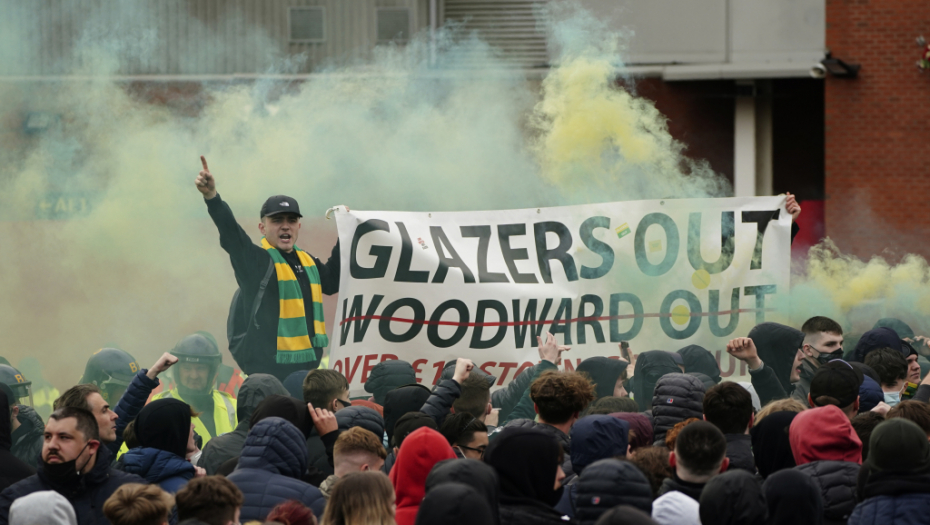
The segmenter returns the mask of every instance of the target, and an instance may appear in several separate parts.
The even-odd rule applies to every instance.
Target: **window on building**
[[[410,10],[407,8],[378,8],[377,13],[377,43],[398,42],[407,42],[410,37]]]
[[[324,29],[325,13],[324,7],[320,6],[309,6],[307,7],[293,7],[289,8],[289,38],[291,42],[298,43],[319,43],[325,41],[325,33]]]

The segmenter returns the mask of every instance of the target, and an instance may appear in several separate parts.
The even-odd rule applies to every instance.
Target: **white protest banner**
[[[342,251],[340,292],[331,346],[330,367],[348,377],[353,394],[360,394],[373,366],[387,358],[411,361],[421,383],[433,385],[446,361],[466,356],[504,385],[538,358],[536,336],[548,331],[573,349],[565,355],[564,368],[573,369],[585,358],[597,355],[619,356],[618,342],[627,341],[636,353],[656,349],[675,351],[692,343],[701,345],[719,357],[723,377],[733,379],[747,372],[723,350],[728,339],[746,335],[756,323],[774,319],[773,302],[789,291],[791,217],[782,197],[634,201],[535,209],[471,212],[380,212],[337,209],[337,222]]]

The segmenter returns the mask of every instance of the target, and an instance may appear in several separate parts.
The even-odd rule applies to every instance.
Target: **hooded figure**
[[[655,443],[664,443],[666,433],[676,424],[690,418],[703,419],[704,384],[698,379],[683,373],[672,373],[665,375],[656,383],[652,405],[654,436]]]
[[[761,484],[754,475],[742,470],[732,470],[714,477],[706,485],[700,497],[700,515],[701,523],[711,525],[755,525],[764,523],[768,518],[768,509]]]
[[[774,400],[788,397],[794,389],[790,379],[793,364],[798,352],[803,344],[804,335],[801,331],[791,327],[776,323],[766,322],[755,326],[747,336],[752,339],[757,349],[758,355],[764,364],[762,369],[751,373],[752,383],[758,394],[762,407]]]
[[[863,500],[855,509],[848,521],[849,525],[905,525],[925,523],[930,515],[930,444],[924,431],[912,421],[894,417],[877,426],[871,435],[869,457],[862,469],[868,469],[861,493]]]
[[[303,382],[310,370],[300,370],[291,373],[286,377],[282,383],[288,394],[298,400],[303,400]]]
[[[824,502],[824,524],[846,524],[857,502],[856,489],[861,460],[862,445],[848,417],[837,407],[830,405],[803,411],[797,414],[790,426],[789,433],[793,454],[798,465],[797,470],[811,477],[813,482],[819,487]]]
[[[253,412],[264,399],[271,395],[278,395],[285,396],[289,393],[277,378],[269,374],[252,374],[242,383],[238,395],[236,412],[238,423],[234,431],[211,439],[204,447],[199,466],[203,467],[209,475],[214,475],[219,467],[225,462],[240,455],[244,443],[250,427],[250,419]]]
[[[419,428],[405,438],[397,456],[396,463],[389,476],[394,487],[396,498],[396,513],[395,518],[397,525],[413,525],[421,502],[424,496],[427,477],[434,466],[440,461],[455,458],[455,453],[444,437],[438,432],[429,428]]]
[[[550,435],[535,429],[520,427],[504,428],[486,449],[484,460],[497,471],[501,485],[501,495],[500,516],[502,525],[534,525],[550,523],[564,523],[562,515],[553,509],[562,495],[563,487],[555,488],[557,471],[560,467],[562,449],[557,441]]]
[[[579,419],[571,429],[571,439],[573,443],[571,455],[573,469],[576,474],[580,474],[587,466],[598,460],[617,457],[625,457],[628,449],[628,438],[630,426],[626,421],[606,415],[591,415]],[[566,489],[555,509],[560,512],[569,516],[574,516],[573,506],[576,496],[576,484],[577,479],[574,475],[563,480]]]
[[[711,379],[714,384],[721,382],[720,371],[717,361],[713,354],[704,348],[698,345],[689,345],[679,350],[677,353],[682,356],[686,373],[700,373],[705,375]]]
[[[628,362],[620,359],[612,359],[605,357],[598,356],[586,359],[581,362],[576,369],[576,372],[586,373],[595,387],[595,393],[597,400],[604,397],[615,396],[620,397],[624,394],[616,392],[616,386],[626,370],[629,364]]]
[[[909,356],[912,350],[893,329],[886,327],[878,327],[864,333],[856,345],[853,356],[853,360],[861,362],[865,362],[865,356],[873,350],[880,348],[888,347],[901,352],[905,357]]]
[[[633,463],[610,458],[601,460],[591,464],[571,487],[576,489],[576,495],[574,499],[574,517],[583,525],[593,525],[609,509],[618,505],[630,505],[651,515],[652,509],[653,495],[648,479]]]
[[[141,446],[127,451],[122,457],[123,471],[141,476],[149,483],[157,484],[168,493],[175,493],[195,476],[196,470],[186,459],[192,429],[191,416],[191,406],[177,399],[166,398],[153,401],[144,407],[135,420],[136,435]]]
[[[859,413],[870,412],[879,403],[884,401],[884,392],[878,382],[867,375],[863,377],[863,381],[859,389]]]
[[[658,525],[658,523],[651,518],[649,514],[631,506],[625,505],[621,505],[609,510],[596,522],[596,525]]]
[[[374,402],[380,405],[384,406],[386,393],[390,391],[405,385],[417,384],[417,380],[414,369],[410,363],[402,360],[387,360],[379,363],[373,367],[364,386],[365,391],[373,394]]]
[[[459,483],[469,486],[481,495],[482,499],[489,504],[492,515],[492,520],[484,523],[488,525],[499,525],[500,521],[499,512],[500,490],[500,483],[496,472],[492,467],[481,461],[472,459],[457,459],[453,460],[444,460],[436,464],[426,479],[425,489],[427,495],[436,487],[448,483]]]
[[[790,469],[796,466],[789,436],[789,429],[797,413],[788,411],[772,412],[750,430],[755,463],[759,473],[763,478],[767,478],[774,473],[786,469]]]
[[[322,495],[317,488],[301,480],[308,467],[308,458],[304,434],[290,422],[278,417],[269,417],[255,423],[249,432],[236,470],[226,477],[242,491],[244,500],[240,515],[240,521],[263,520],[277,504],[294,499],[310,509]]]
[[[12,429],[10,414],[10,407],[7,393],[0,389],[0,491],[15,483],[32,475],[35,474],[35,470],[31,467],[14,456],[10,450],[12,443],[11,437]]]
[[[627,422],[631,425],[628,434],[630,449],[631,452],[643,447],[653,446],[654,438],[652,422],[644,415],[639,413],[617,412],[608,415]]]
[[[795,525],[803,523],[810,525],[821,525],[823,521],[823,500],[819,489],[810,477],[794,469],[785,469],[771,475],[763,484],[763,490],[769,513],[768,525]]]
[[[410,384],[390,391],[385,395],[384,402],[384,419],[385,429],[390,443],[394,433],[394,427],[400,417],[409,412],[419,412],[431,394],[430,390],[426,387],[418,384]]]
[[[682,372],[671,352],[657,350],[641,353],[636,360],[633,383],[633,397],[637,402],[641,411],[647,411],[651,406],[654,392],[657,381],[666,374]]]
[[[9,525],[77,525],[77,520],[74,509],[68,500],[63,496],[54,491],[39,491],[17,499],[10,508]]]
[[[489,502],[470,486],[461,483],[447,482],[437,486],[427,493],[420,504],[415,520],[415,525],[466,525],[494,523],[494,512],[491,508]]]

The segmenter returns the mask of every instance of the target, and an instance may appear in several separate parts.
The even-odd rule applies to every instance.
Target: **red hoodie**
[[[414,525],[419,506],[424,496],[426,479],[435,464],[443,460],[456,458],[455,453],[441,434],[427,427],[422,427],[405,437],[390,473],[390,479],[395,489],[396,505],[396,525]]]
[[[791,423],[789,431],[789,440],[796,464],[800,465],[821,460],[843,461],[862,464],[862,444],[848,417],[836,406],[829,405],[802,411],[798,414]]]

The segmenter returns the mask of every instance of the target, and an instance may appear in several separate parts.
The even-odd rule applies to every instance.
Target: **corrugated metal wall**
[[[410,11],[412,30],[418,31],[428,27],[428,0],[0,0],[0,75],[15,76],[114,73],[124,75],[196,75],[250,73],[298,73],[310,71],[331,61],[339,63],[368,55],[376,43],[376,15],[378,7],[408,7]],[[324,6],[326,39],[323,43],[301,44],[289,42],[288,7]]]

